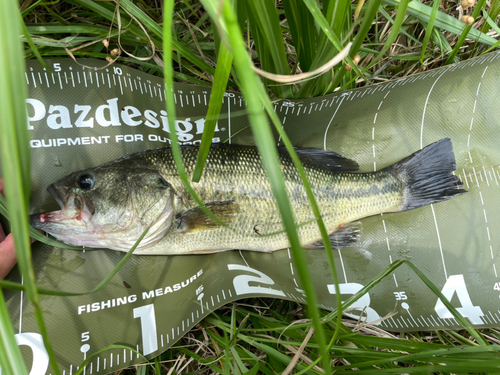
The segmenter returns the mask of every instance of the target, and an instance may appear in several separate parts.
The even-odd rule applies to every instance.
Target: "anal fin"
[[[329,235],[329,237],[332,249],[338,249],[351,246],[359,240],[361,236],[362,230],[362,226],[361,222],[355,222],[351,223],[345,224],[339,228]],[[324,244],[322,240],[321,240],[314,243],[304,246],[305,249],[325,249]]]

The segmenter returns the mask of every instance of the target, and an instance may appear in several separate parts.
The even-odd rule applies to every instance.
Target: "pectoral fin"
[[[338,249],[351,246],[359,240],[361,236],[362,230],[362,225],[359,221],[354,223],[349,223],[344,225],[329,235],[330,242],[333,249]],[[304,246],[305,249],[325,249],[324,244],[321,240],[314,243]]]
[[[206,206],[220,222],[218,222],[209,216],[199,207],[197,207],[187,211],[179,217],[175,219],[175,224],[178,231],[183,233],[201,230],[207,230],[220,228],[221,226],[230,224],[239,212],[239,206],[235,201],[231,200],[232,201],[214,202],[206,204]]]

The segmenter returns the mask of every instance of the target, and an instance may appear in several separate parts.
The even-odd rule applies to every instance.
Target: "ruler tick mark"
[[[119,75],[117,78],[119,83],[121,95],[123,95],[123,89],[121,80]]]

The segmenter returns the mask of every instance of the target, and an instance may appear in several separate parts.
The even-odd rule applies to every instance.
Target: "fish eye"
[[[85,190],[91,189],[94,186],[95,180],[94,176],[91,174],[83,174],[78,177],[78,183],[79,187]]]

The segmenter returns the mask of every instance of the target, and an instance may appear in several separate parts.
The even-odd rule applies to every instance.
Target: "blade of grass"
[[[342,317],[342,302],[341,295],[338,283],[338,279],[331,244],[329,239],[329,235],[322,219],[322,215],[320,211],[309,183],[306,176],[305,171],[297,155],[289,138],[283,129],[279,119],[270,102],[266,100],[266,95],[263,88],[260,88],[261,101],[266,109],[268,114],[281,137],[283,142],[287,148],[301,178],[309,200],[315,218],[318,218],[317,222],[323,241],[327,258],[329,264],[333,282],[335,285],[338,316],[337,327],[332,340],[335,341],[338,336]],[[308,271],[305,255],[301,252],[300,258],[295,260],[299,271],[306,275]],[[308,284],[305,289],[307,295],[310,287],[314,294],[314,287]],[[308,307],[312,306],[315,297],[310,303]]]
[[[43,67],[47,69],[47,71],[51,72],[51,69],[47,66],[40,53],[38,49],[34,43],[30,35],[24,22],[23,23],[21,19],[21,24],[23,29],[23,33],[29,46],[30,46],[31,50],[36,57],[37,59]]]
[[[457,347],[426,351],[421,353],[411,354],[405,354],[396,356],[392,356],[384,359],[378,359],[355,364],[335,367],[339,370],[356,368],[361,367],[377,366],[392,362],[401,362],[406,363],[415,360],[429,361],[429,359],[433,358],[432,362],[447,362],[449,364],[457,361],[450,361],[448,362],[446,357],[456,354],[460,354],[460,358],[464,354],[470,353],[493,352],[497,352],[500,348],[499,344],[488,347],[467,347],[461,346]],[[496,364],[498,369],[500,365],[497,359],[495,359]],[[482,364],[476,362],[474,365],[476,368]],[[439,357],[438,361],[432,357]],[[478,359],[478,361],[484,361],[484,359]],[[342,348],[338,349],[342,351]]]
[[[353,41],[350,56],[353,57],[357,52],[360,48],[372,27],[373,22],[374,22],[377,15],[378,10],[382,0],[372,0],[368,2],[366,11],[361,23],[361,25]],[[344,65],[338,72],[335,76],[330,89],[335,89],[342,81],[346,74],[346,69]]]
[[[120,0],[120,5],[125,9],[147,28],[153,32],[160,39],[164,38],[162,27],[155,22],[139,8],[133,3],[129,0]],[[210,65],[198,56],[193,53],[180,43],[172,39],[171,44],[172,48],[176,51],[179,51],[186,59],[192,63],[197,65],[201,69],[210,74],[213,75],[215,74],[215,69]]]
[[[278,16],[274,3],[266,0],[254,0],[246,2],[248,19],[251,32],[259,58],[263,70],[273,73],[287,75],[290,73]],[[292,96],[292,88],[288,85],[276,85],[274,84],[269,87],[278,98],[287,98]]]
[[[302,1],[282,0],[283,5],[296,51],[298,60],[303,71],[310,71],[316,53],[317,41],[316,35],[317,35],[313,17],[307,9]]]
[[[472,25],[465,25],[464,23],[464,28],[461,34],[459,39],[455,45],[446,62],[447,65],[453,62],[466,38],[468,37],[469,33],[473,28]],[[487,0],[479,0],[475,7],[473,12],[471,16],[476,20],[478,16],[483,8]]]
[[[403,22],[406,16],[406,13],[410,0],[400,0],[396,17],[393,23],[393,26],[385,43],[382,49],[378,54],[378,55],[363,71],[365,72],[377,63],[381,59],[386,56],[385,54],[393,44],[396,39],[400,33]]]
[[[78,250],[82,250],[82,248],[68,245],[57,241],[42,234],[30,226],[29,231],[30,237],[31,237],[39,241],[47,244],[53,246],[67,249]],[[9,221],[9,216],[7,208],[7,202],[4,196],[0,195],[0,215],[4,216]]]
[[[492,20],[496,20],[500,13],[500,1],[498,0],[492,0],[489,8],[487,13],[489,18]],[[481,33],[485,34],[489,31],[492,26],[489,22],[487,24],[485,23],[484,22],[481,28]],[[483,14],[487,12],[483,9]],[[486,18],[488,17],[484,16],[486,20]],[[494,22],[492,23],[496,25]]]
[[[483,16],[485,19],[487,24],[498,34],[500,34],[500,29],[495,23],[491,17],[489,16],[487,12],[483,10]],[[487,53],[496,48],[500,45],[500,41],[499,41],[496,43],[484,52],[481,54],[483,54]],[[497,2],[500,4],[500,1]],[[500,10],[500,5],[499,8]]]
[[[161,374],[161,367],[158,357],[155,358],[155,363],[154,368],[155,374]],[[77,373],[76,375],[78,375]]]
[[[435,21],[435,27],[452,33],[456,35],[462,34],[465,25],[459,20],[443,12],[439,12]],[[421,21],[428,23],[432,14],[432,8],[415,0],[412,0],[408,6],[407,13]],[[476,40],[482,44],[491,45],[495,44],[497,40],[485,34],[483,34],[478,30],[474,28],[469,28],[470,31],[467,37],[471,39]],[[399,5],[399,0],[383,0],[384,4],[395,6]],[[481,7],[479,3],[474,7],[480,11]],[[483,2],[482,1],[484,7],[484,0]]]
[[[470,334],[479,344],[485,346],[490,344],[486,341],[483,337],[472,325],[471,323],[458,312],[444,296],[438,288],[412,263],[408,261],[403,262],[409,266],[415,273],[443,303],[458,322],[463,327],[467,330]]]
[[[171,33],[172,31],[172,17],[167,16],[164,23],[163,36],[164,58],[165,62],[164,69],[164,78],[166,97],[166,108],[168,116],[168,122],[171,141],[171,147],[174,160],[180,178],[190,195],[204,212],[217,223],[223,226],[227,226],[209,210],[198,196],[196,192],[191,185],[183,163],[182,154],[178,139],[177,133],[175,130],[176,110],[173,92],[173,80],[172,53],[171,44],[173,40]],[[165,14],[172,14],[174,5],[172,0],[165,2],[164,9]]]
[[[222,368],[218,367],[213,364],[214,360],[213,358],[204,358],[198,354],[189,350],[185,348],[178,348],[179,352],[185,354],[190,357],[194,359],[198,362],[202,364],[204,364],[209,368],[216,373],[220,374],[224,374],[224,370]]]
[[[261,350],[268,355],[273,357],[277,359],[284,364],[287,365],[290,363],[291,359],[290,357],[269,345],[258,342],[254,338],[240,333],[237,335],[238,339],[239,339]],[[210,316],[204,319],[207,323],[212,324],[226,332],[231,328],[221,324],[221,321]],[[302,370],[306,367],[304,365],[299,363],[296,367]],[[324,371],[328,374],[329,372]]]
[[[312,284],[304,253],[301,247],[282,173],[279,165],[279,161],[274,139],[265,114],[262,107],[262,100],[254,94],[265,92],[263,87],[252,68],[252,62],[246,53],[242,35],[238,25],[236,17],[230,4],[226,1],[223,5],[223,18],[228,31],[227,37],[233,52],[235,66],[240,79],[240,88],[246,100],[250,121],[257,146],[263,162],[264,167],[269,178],[274,196],[277,201],[285,228],[289,238],[294,261],[298,268],[299,277],[304,286],[311,311],[311,315],[316,331],[316,338],[320,346],[323,357],[323,365],[326,373],[330,373],[330,362],[328,356],[323,329],[320,323],[314,288]]]
[[[24,80],[24,65],[22,47],[18,36],[22,34],[21,20],[16,1],[12,0],[0,1],[0,102],[2,106],[0,113],[0,128],[2,135],[0,139],[0,144],[6,196],[10,197],[7,203],[10,214],[10,221],[13,234],[17,258],[26,287],[26,295],[33,308],[34,314],[54,373],[59,374],[56,358],[51,345],[43,318],[38,294],[35,283],[35,276],[31,260],[31,245],[29,235],[28,208],[30,185],[30,160],[29,137],[26,126],[27,120],[26,116],[25,101],[27,94],[26,84]],[[15,351],[15,347],[9,347],[8,350]]]
[[[486,21],[487,24],[498,34],[500,34],[500,28],[488,14],[484,9],[483,12],[483,16]]]
[[[58,1],[51,2],[53,3],[46,2],[43,0],[38,0],[23,11],[22,10],[21,17],[23,18],[26,16],[35,8],[41,3],[43,2],[44,4],[49,5],[55,4]]]
[[[432,38],[441,51],[441,55],[444,55],[451,52],[452,50],[451,46],[445,36],[435,27],[432,32]]]
[[[52,295],[63,296],[67,297],[84,295],[93,293],[103,289],[109,282],[119,271],[127,261],[133,253],[142,240],[148,232],[150,228],[147,228],[135,243],[134,245],[118,263],[107,275],[98,285],[88,292],[79,293],[59,291],[50,290],[42,289],[38,289],[39,294]],[[26,290],[26,286],[21,284],[8,281],[4,280],[0,280],[0,288],[3,287],[7,289],[18,290]]]
[[[317,23],[318,23],[322,30],[328,38],[338,51],[342,50],[344,47],[327,22],[318,6],[314,0],[304,0],[305,3]],[[352,68],[359,76],[361,78],[367,80],[363,73],[359,69],[356,64],[353,63],[351,56],[354,56],[359,48],[359,45],[356,49],[353,43],[349,56],[345,59]]]
[[[79,367],[79,368],[75,374],[75,375],[79,375],[86,372],[85,366],[96,356],[111,349],[122,349],[129,350],[139,356],[146,362],[148,362],[147,358],[146,358],[139,352],[135,349],[135,348],[123,345],[115,344],[114,345],[110,345],[103,348],[94,352],[83,361]],[[155,372],[156,370],[156,364],[155,366]],[[148,366],[142,366],[145,368]],[[161,372],[157,372],[158,375]],[[151,364],[149,366],[153,367]]]
[[[429,43],[434,27],[435,21],[438,15],[439,11],[439,5],[441,4],[441,0],[434,0],[433,2],[432,11],[426,28],[425,35],[422,45],[423,46],[420,57],[420,61],[423,65],[423,62],[428,43]]]
[[[128,0],[121,0],[120,5],[140,21],[148,29],[152,31],[154,35],[161,39],[163,36],[161,27],[146,15],[135,5]],[[215,73],[215,69],[177,41],[172,41],[172,47],[188,60],[199,68],[212,75]],[[112,21],[114,17],[113,11],[90,0],[72,0],[70,1],[83,6]],[[130,24],[128,27],[133,33],[147,39],[143,34],[139,27]],[[128,24],[131,22],[126,15],[122,15],[122,20],[123,24]],[[159,46],[161,46],[160,42],[152,38],[153,42]],[[198,75],[203,75],[200,71]]]
[[[371,290],[386,277],[394,272],[398,268],[404,264],[410,267],[431,290],[445,305],[455,318],[471,335],[481,346],[483,348],[488,345],[487,341],[483,338],[479,332],[473,328],[471,324],[460,314],[442,294],[438,288],[414,265],[410,262],[405,260],[400,260],[392,263],[381,272],[369,283],[357,293],[346,300],[343,304],[343,308],[346,309],[362,296]],[[311,364],[301,371],[296,374],[298,375],[302,375],[319,363],[320,358],[318,358]],[[336,317],[337,311],[333,310],[328,316],[328,321]],[[329,351],[335,342],[332,339],[329,344]]]
[[[327,21],[335,35],[340,35],[345,32],[344,28],[348,28],[350,7],[350,1],[346,0],[323,3],[323,12]],[[329,87],[334,68],[331,74],[327,74],[312,80],[308,81],[301,85],[299,91],[295,97],[298,98],[311,97],[325,93]],[[317,68],[333,58],[333,56],[339,52],[336,48],[332,48],[331,42],[325,33],[320,33],[317,51],[315,55],[310,70],[318,69]],[[305,11],[314,21],[314,17],[304,4]]]
[[[379,9],[380,14],[385,17],[387,21],[389,21],[393,26],[395,22],[396,21],[392,20],[392,19],[388,12],[385,10],[383,6],[380,6]],[[420,45],[422,44],[418,39],[414,37],[409,33],[402,28],[401,30],[400,28],[400,32],[406,36],[416,44]],[[376,50],[374,53],[378,53]]]
[[[224,94],[227,85],[233,59],[232,55],[229,51],[224,43],[220,43],[220,47],[211,95],[207,112],[205,128],[202,137],[198,155],[192,179],[195,183],[199,181],[210,149],[215,131],[215,129],[222,106]]]
[[[4,293],[0,287],[0,366],[2,373],[9,374],[27,375],[28,373],[20,350],[15,339],[14,332],[3,294]]]

